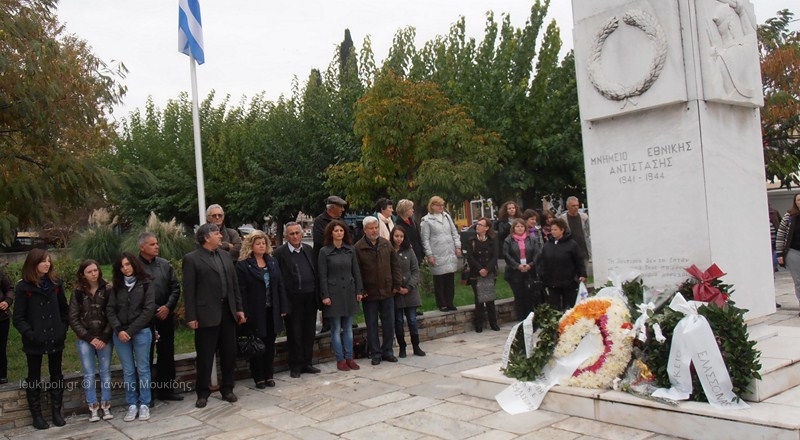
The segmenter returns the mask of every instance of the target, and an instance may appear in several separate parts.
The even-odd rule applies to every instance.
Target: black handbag
[[[254,335],[243,335],[237,337],[237,354],[239,358],[249,359],[256,356],[262,355],[265,353],[266,349],[264,342],[259,338]]]

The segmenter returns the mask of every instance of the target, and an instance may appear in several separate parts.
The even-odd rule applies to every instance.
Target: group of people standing
[[[149,420],[149,407],[152,402],[152,388],[162,400],[183,400],[175,389],[174,342],[174,312],[180,293],[180,287],[170,263],[158,256],[158,244],[155,234],[145,232],[139,236],[139,256],[124,252],[113,263],[112,283],[105,282],[99,263],[88,258],[79,265],[69,301],[63,279],[55,272],[49,252],[35,248],[28,253],[22,268],[22,279],[17,283],[13,296],[6,296],[4,312],[14,302],[12,319],[14,326],[20,333],[28,369],[24,385],[34,427],[45,430],[50,427],[42,414],[42,391],[49,391],[53,425],[62,426],[66,423],[61,413],[64,389],[62,361],[68,327],[77,335],[77,349],[84,376],[83,384],[91,422],[112,419],[111,402],[112,387],[110,369],[112,350],[116,349],[123,371],[126,402],[128,406],[124,421]],[[153,349],[158,350],[157,381],[151,383],[151,361]],[[46,354],[50,381],[41,382],[41,368]],[[95,376],[99,369],[100,379],[100,398],[98,402]]]

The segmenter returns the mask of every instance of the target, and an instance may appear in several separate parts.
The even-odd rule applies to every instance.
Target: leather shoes
[[[499,331],[500,329],[499,325],[495,323],[496,324],[490,324],[490,328],[495,331]]]
[[[197,408],[203,408],[207,406],[207,401],[208,401],[207,397],[198,397],[196,401],[195,406]]]
[[[267,386],[265,382],[259,382],[255,385],[257,389],[265,389]]]
[[[398,362],[398,359],[393,355],[386,355],[382,357],[382,360],[390,362]]]
[[[167,401],[183,401],[184,397],[179,394],[178,394],[173,391],[169,391],[169,392],[160,393],[158,397],[160,400]]]
[[[477,333],[481,333],[483,330],[483,326],[476,326],[475,330]]]
[[[301,372],[296,370],[291,370],[290,373],[290,377],[293,378],[300,378],[301,376]]]
[[[222,399],[226,401],[232,403],[237,402],[238,400],[237,396],[232,392],[228,392],[226,393],[222,393]]]
[[[371,363],[373,365],[379,365],[381,362],[381,358],[372,358]]]
[[[306,365],[308,366],[303,367],[301,371],[302,373],[317,374],[321,372],[321,370],[311,365]]]

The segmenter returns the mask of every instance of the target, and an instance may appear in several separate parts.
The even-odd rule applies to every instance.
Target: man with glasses
[[[234,261],[238,260],[239,254],[242,244],[242,240],[238,233],[235,229],[226,228],[224,224],[224,212],[222,208],[219,204],[213,204],[207,208],[207,222],[216,225],[219,229],[222,235],[222,243],[219,249],[229,252]]]
[[[299,378],[302,373],[316,374],[321,371],[312,365],[312,357],[316,326],[316,316],[318,308],[318,291],[316,262],[312,246],[302,243],[303,231],[301,225],[295,222],[290,222],[285,225],[284,232],[285,243],[275,250],[274,255],[278,262],[283,279],[283,284],[290,302],[290,313],[285,317],[287,334],[288,360],[291,378]]]

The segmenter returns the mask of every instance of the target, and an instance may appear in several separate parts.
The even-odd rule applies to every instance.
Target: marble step
[[[655,432],[681,438],[710,440],[736,438],[749,439],[800,440],[800,404],[788,405],[783,400],[797,402],[796,395],[800,394],[800,387],[789,391],[794,394],[782,400],[775,397],[766,402],[752,402],[747,410],[718,410],[706,403],[692,402],[682,402],[675,407],[640,398],[627,393],[610,390],[598,390],[556,386],[550,390],[539,409],[548,411]],[[501,374],[500,363],[462,372],[463,377],[497,385],[510,385],[514,380]],[[489,387],[475,386],[476,398]],[[470,395],[472,389],[467,387],[463,392]]]
[[[750,329],[751,339],[757,341],[756,348],[761,351],[761,380],[756,380],[751,384],[749,392],[742,396],[745,400],[753,402],[762,402],[787,390],[800,385],[800,328],[796,327],[773,325],[760,325]]]

